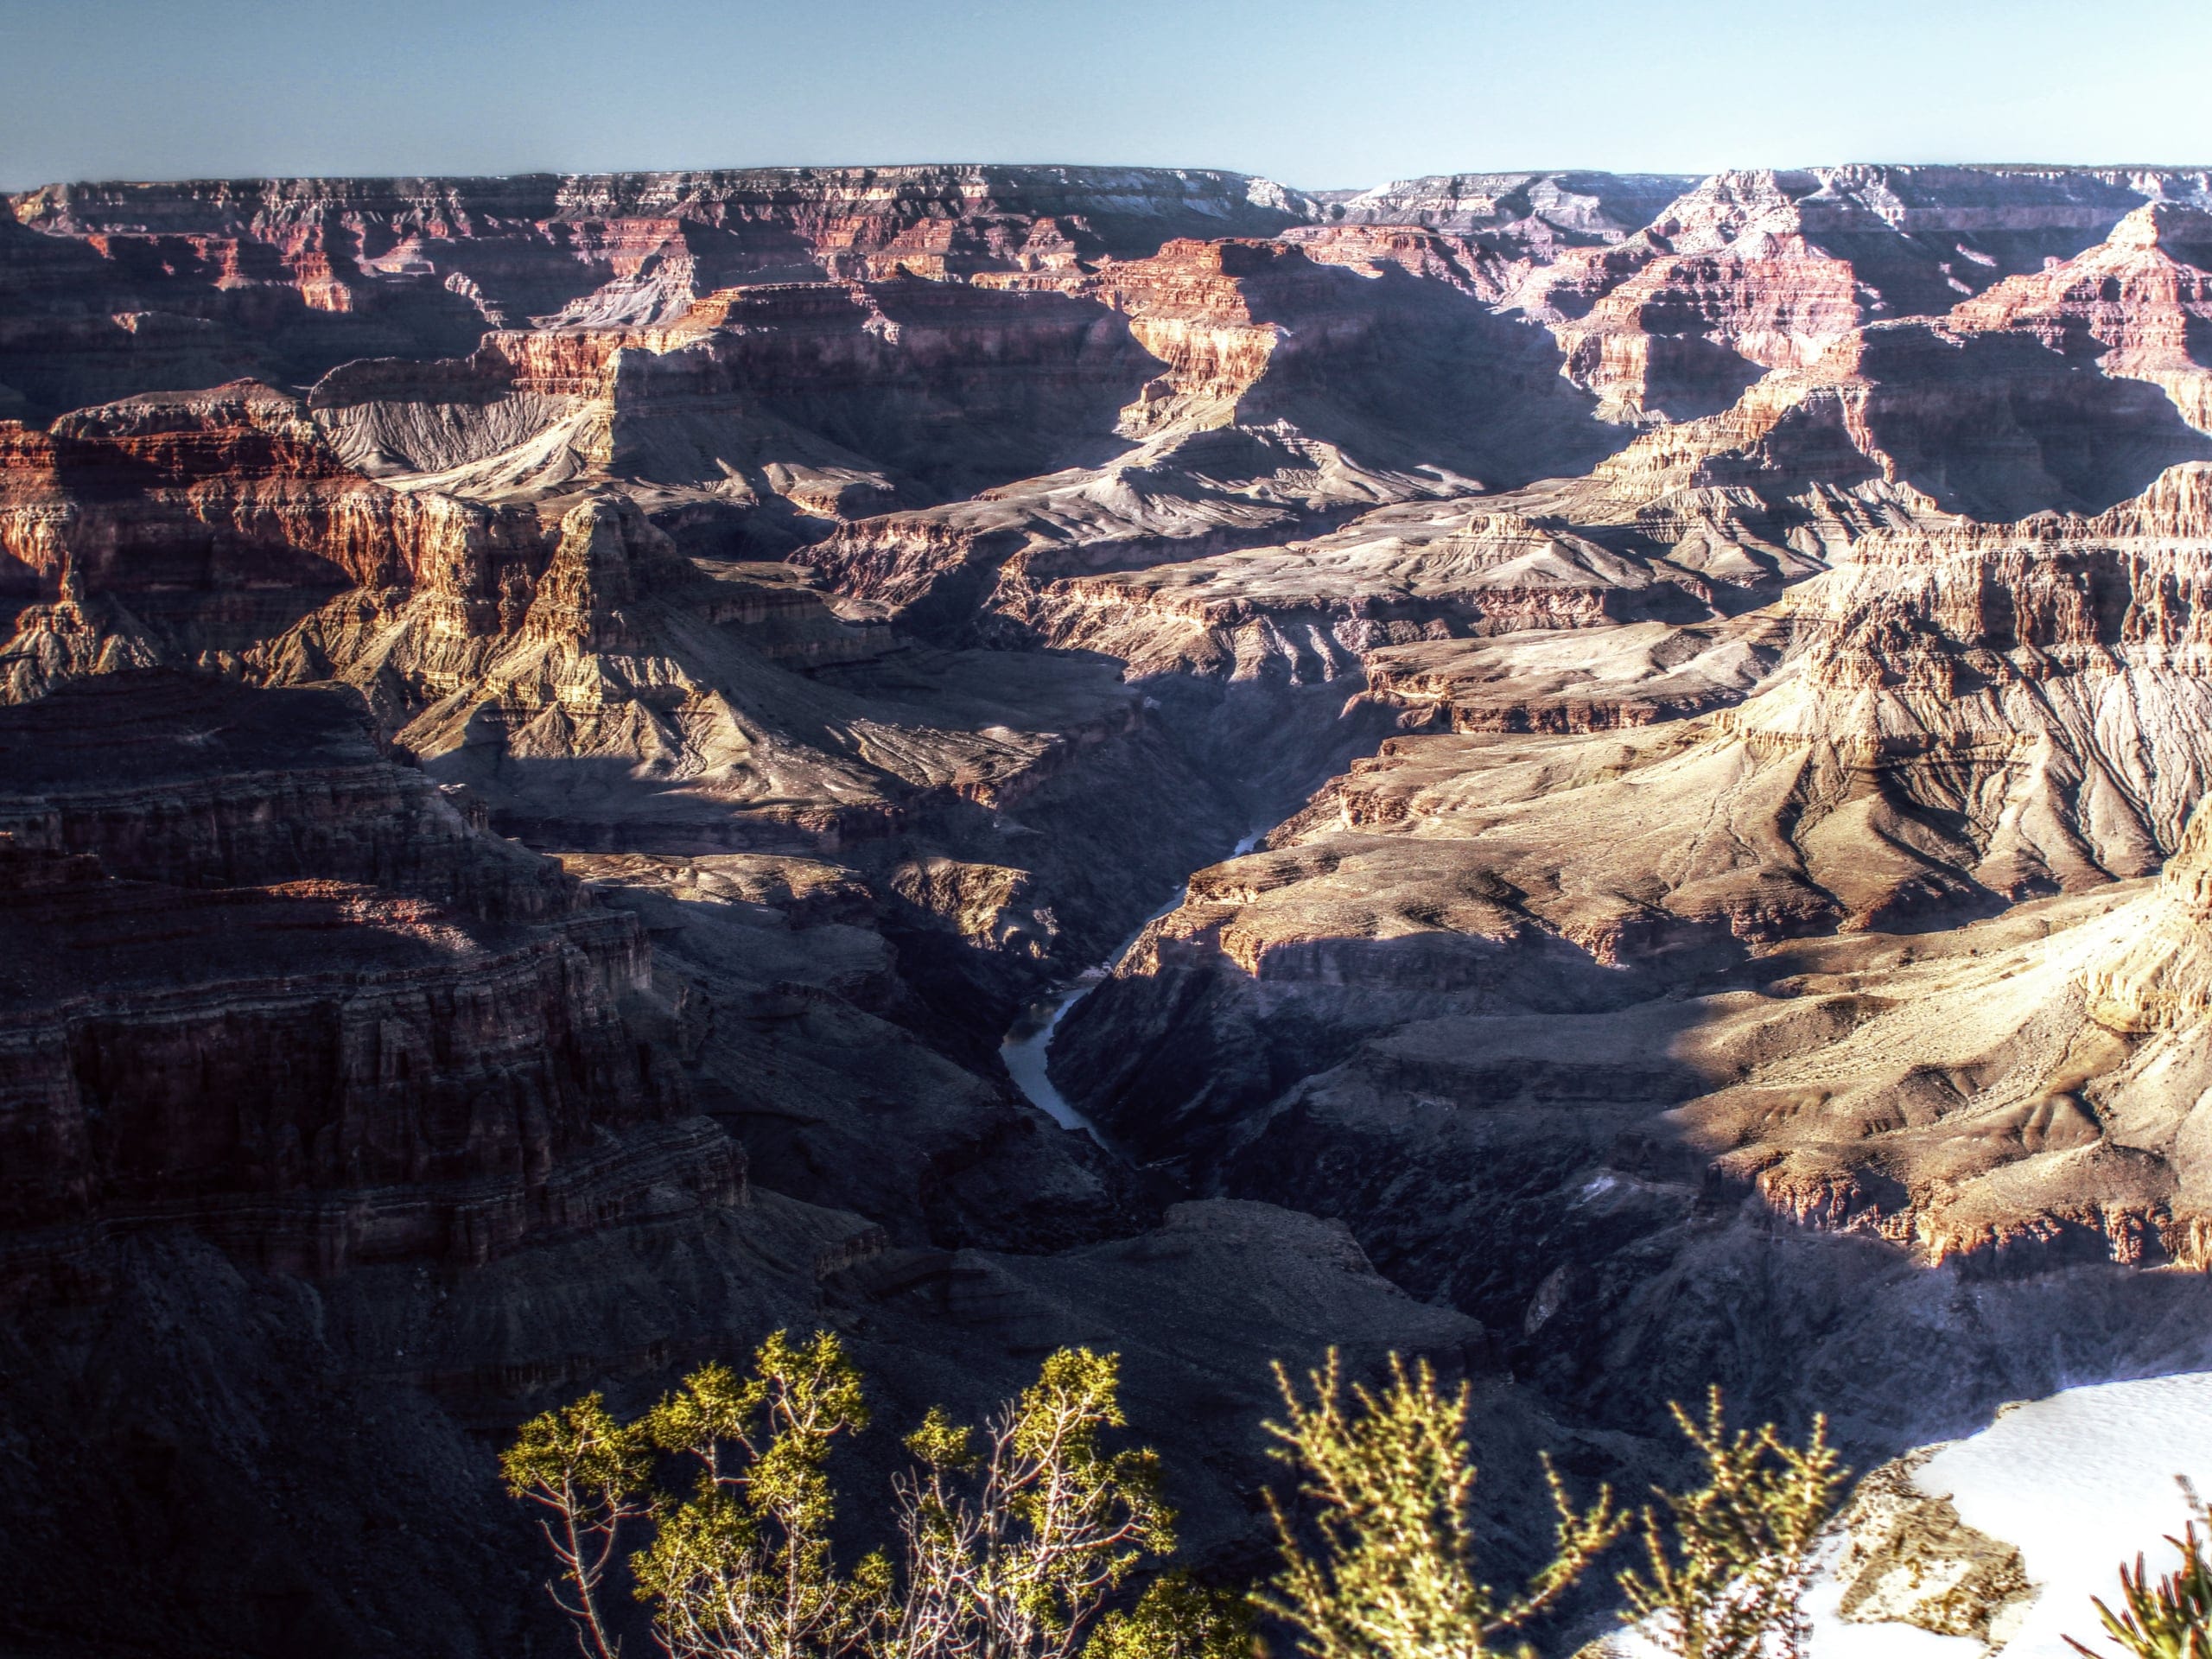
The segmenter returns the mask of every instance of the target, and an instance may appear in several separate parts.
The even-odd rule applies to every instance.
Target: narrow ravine
[[[1125,1157],[1095,1122],[1069,1103],[1048,1077],[1049,1049],[1061,1023],[1069,1012],[1110,974],[1151,924],[1182,906],[1188,892],[1188,878],[1171,898],[1150,913],[1105,957],[1054,990],[1025,1006],[1010,1026],[1001,1044],[1001,1056],[1008,1072],[1027,1098],[1065,1128],[1087,1133],[1102,1148]],[[1237,857],[1250,852],[1269,830],[1263,827],[1246,834],[1226,856]]]

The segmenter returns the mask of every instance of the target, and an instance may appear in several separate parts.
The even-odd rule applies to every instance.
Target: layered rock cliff
[[[743,1154],[687,1116],[681,1078],[639,1048],[620,1011],[651,980],[644,937],[622,918],[594,909],[556,867],[474,832],[432,784],[378,753],[359,702],[327,691],[258,692],[160,672],[101,677],[8,711],[0,750],[11,982],[6,1024],[7,1230],[13,1292],[70,1290],[111,1237],[184,1224],[271,1268],[322,1273],[377,1260],[483,1262],[533,1231],[595,1225],[671,1179],[700,1201],[734,1203],[743,1195]]]
[[[41,415],[143,391],[194,389],[249,371],[298,383],[355,358],[461,356],[486,328],[527,327],[536,316],[613,325],[665,321],[709,293],[735,284],[1065,267],[1085,259],[1149,252],[1173,236],[1268,233],[1308,216],[1305,199],[1267,181],[1225,173],[1168,169],[916,167],[452,179],[284,180],[53,186],[12,198],[0,234],[10,327],[0,334],[0,378]]]
[[[2212,190],[2207,174],[2171,170],[1849,167],[1719,174],[1681,195],[1634,235],[1602,248],[1570,252],[1525,279],[1517,302],[1553,326],[1568,353],[1571,375],[1599,393],[1617,418],[1686,418],[1725,406],[1761,370],[1805,365],[1856,325],[1942,311],[1997,283],[2078,253],[2145,203],[2203,206]]]

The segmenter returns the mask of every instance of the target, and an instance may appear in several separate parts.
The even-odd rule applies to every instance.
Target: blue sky
[[[651,0],[628,6],[546,0],[0,0],[0,188],[66,178],[571,170],[847,162],[1022,160],[1228,167],[1316,188],[1452,170],[1572,166],[1675,172],[1849,160],[2212,162],[2212,1],[1703,0],[1699,3],[1411,0]]]

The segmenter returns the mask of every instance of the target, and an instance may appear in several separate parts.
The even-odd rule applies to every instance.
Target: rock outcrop
[[[1851,167],[1719,174],[1683,194],[1634,235],[1601,247],[1570,251],[1530,273],[1516,296],[1518,304],[1552,325],[1569,354],[1569,373],[1599,394],[1617,419],[1686,418],[1722,408],[1761,370],[1804,365],[1860,323],[1939,313],[2001,281],[2076,255],[2144,203],[2203,207],[2212,188],[2206,174],[2156,170]]]
[[[1089,259],[1147,254],[1173,236],[1269,233],[1310,216],[1305,199],[1266,181],[1231,174],[1171,169],[913,167],[452,179],[284,180],[53,186],[13,197],[0,227],[0,273],[10,321],[0,333],[0,378],[41,415],[146,391],[189,390],[249,372],[296,385],[356,358],[464,356],[486,328],[528,327],[535,318],[615,326],[671,320],[696,300],[731,285],[1064,268]]]
[[[742,1152],[688,1116],[681,1078],[639,1048],[620,1010],[650,983],[644,936],[624,918],[594,908],[556,867],[474,831],[434,785],[378,753],[359,702],[330,691],[257,692],[160,672],[104,677],[7,711],[0,734],[10,985],[4,1060],[9,1181],[0,1205],[14,1294],[43,1283],[60,1292],[111,1236],[185,1224],[271,1268],[324,1273],[375,1260],[481,1262],[538,1230],[594,1226],[671,1181],[695,1202],[735,1203],[744,1192]]]
[[[1454,174],[1399,181],[1363,190],[1316,193],[1312,199],[1321,207],[1320,218],[1329,224],[1410,226],[1465,236],[1489,233],[1530,241],[1618,241],[1633,233],[1695,180],[1681,175],[1557,173]]]

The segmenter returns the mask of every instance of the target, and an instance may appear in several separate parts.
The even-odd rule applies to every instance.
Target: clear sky
[[[1447,171],[1567,166],[1675,172],[1847,160],[2212,162],[2212,0],[645,0],[631,6],[543,0],[0,0],[0,188],[77,178],[575,170],[909,161],[1044,161],[1224,166],[1316,188]]]

